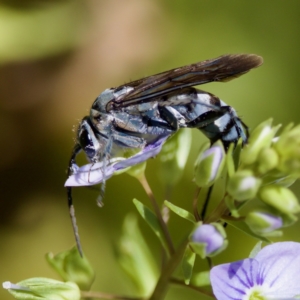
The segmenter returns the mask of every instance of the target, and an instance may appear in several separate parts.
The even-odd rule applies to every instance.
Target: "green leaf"
[[[167,244],[165,240],[164,235],[161,228],[158,220],[155,214],[146,206],[136,199],[133,199],[133,203],[134,203],[138,211],[142,217],[148,224],[154,232],[155,234],[159,239],[162,245],[168,254],[168,249]]]
[[[8,282],[3,283],[3,287],[9,291],[17,300],[41,300],[45,299],[52,300],[68,300],[66,299],[79,300],[80,298],[80,289],[75,283],[71,282],[63,282],[47,278],[31,278],[22,281],[16,284]]]
[[[165,207],[166,206],[172,211],[179,216],[193,223],[196,223],[194,216],[189,212],[188,211],[181,208],[177,206],[166,200],[164,202]]]
[[[233,176],[234,174],[236,169],[235,164],[233,157],[233,153],[234,145],[235,144],[231,143],[227,152],[226,159],[227,170],[229,178]]]
[[[204,243],[198,243],[190,242],[189,245],[193,250],[195,253],[195,254],[199,255],[203,260],[206,256],[206,244]]]
[[[237,170],[240,163],[240,157],[243,146],[243,142],[242,138],[240,138],[236,146],[232,151],[233,151],[232,155],[234,163],[234,169]],[[234,143],[232,143],[230,144],[234,146]]]
[[[243,232],[248,235],[257,239],[263,241],[267,243],[270,243],[271,241],[265,237],[260,236],[252,232],[248,226],[246,225],[244,221],[233,221],[225,219],[222,220],[227,223],[229,225]]]
[[[61,276],[64,281],[68,281],[75,282],[81,289],[85,290],[89,290],[95,278],[95,274],[93,269],[86,257],[81,257],[76,247],[74,247],[67,251],[62,252],[54,256],[53,253],[46,254],[46,259],[50,266]]]
[[[116,247],[117,260],[122,269],[131,280],[138,294],[142,297],[148,297],[153,290],[159,275],[159,271],[149,247],[146,243],[139,228],[136,216],[130,213],[125,219],[123,225],[123,230],[122,235]]]
[[[193,269],[195,261],[196,255],[191,249],[188,245],[187,247],[184,254],[181,267],[183,272],[185,284],[187,284],[188,285],[192,276]]]

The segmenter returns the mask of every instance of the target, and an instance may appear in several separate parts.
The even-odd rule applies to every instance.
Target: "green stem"
[[[159,300],[164,299],[165,295],[167,291],[168,285],[170,283],[170,279],[177,266],[178,266],[182,259],[182,257],[186,248],[188,244],[188,240],[185,240],[171,257],[163,269],[160,277],[152,294],[148,300]]]
[[[225,195],[213,212],[204,220],[204,223],[208,224],[214,222],[218,221],[224,215],[228,215],[229,210],[225,202],[225,197],[227,196]]]
[[[163,219],[161,212],[161,211],[152,191],[145,176],[144,175],[138,178],[140,182],[148,196],[152,205],[159,222],[167,244],[169,255],[171,256],[174,254],[175,250],[166,224]]]

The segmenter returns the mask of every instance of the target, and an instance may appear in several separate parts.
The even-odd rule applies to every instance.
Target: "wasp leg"
[[[191,121],[186,123],[186,126],[190,128],[196,128],[200,129],[212,123],[221,117],[225,115],[224,114],[228,112],[227,109],[223,109],[226,107],[220,107],[220,110],[214,110],[208,111],[200,115],[195,119]]]
[[[70,217],[71,217],[71,221],[74,234],[77,247],[78,250],[81,257],[83,257],[83,253],[80,241],[80,238],[78,230],[77,221],[76,223],[75,209],[73,204],[72,195],[72,187],[67,187],[68,204]],[[68,168],[68,176],[75,172],[75,168],[76,162],[75,163],[76,157],[81,150],[82,150],[80,145],[76,144],[73,149]]]
[[[176,131],[180,128],[179,123],[181,123],[180,115],[176,110],[171,107],[165,107],[163,106],[158,108],[161,116],[163,119],[167,121],[171,128],[172,129],[175,131]]]

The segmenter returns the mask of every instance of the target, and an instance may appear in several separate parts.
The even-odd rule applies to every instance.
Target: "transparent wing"
[[[238,54],[234,55],[224,55],[214,59],[207,60],[197,63],[177,68],[154,75],[131,82],[118,87],[116,90],[119,90],[127,86],[135,88],[126,95],[112,101],[109,106],[112,108],[129,106],[135,104],[153,101],[154,97],[162,96],[171,92],[172,91],[186,87],[194,86],[216,81],[224,82],[240,76],[251,70],[253,68],[260,66],[263,62],[262,57],[252,54]]]

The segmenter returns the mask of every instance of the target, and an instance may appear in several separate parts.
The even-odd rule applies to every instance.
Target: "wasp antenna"
[[[75,210],[74,206],[72,202],[72,188],[70,187],[67,188],[68,198],[69,214],[70,214],[72,226],[74,234],[77,247],[79,253],[81,257],[83,257],[83,253],[80,241],[80,235],[79,237],[78,227],[76,221]]]
[[[80,241],[80,235],[79,237],[78,227],[76,222],[75,209],[73,205],[72,194],[72,187],[67,187],[67,194],[68,202],[69,212],[71,219],[72,226],[78,251],[81,257],[83,257],[83,253]],[[72,153],[69,163],[68,172],[67,172],[69,177],[74,171],[75,173],[74,167],[75,163],[75,159],[77,155],[81,150],[81,146],[79,144],[75,144]]]

